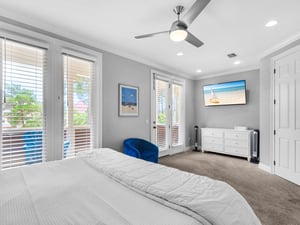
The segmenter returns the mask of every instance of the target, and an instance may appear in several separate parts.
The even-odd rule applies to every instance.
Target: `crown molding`
[[[260,57],[260,59],[262,59],[281,49],[294,42],[300,40],[300,33],[296,33],[298,34],[294,35],[291,37],[276,45],[270,48],[263,52],[263,53]]]
[[[232,69],[225,71],[200,75],[190,74],[156,62],[152,60],[142,57],[133,53],[129,53],[124,50],[115,47],[110,44],[103,42],[99,40],[96,41],[80,35],[64,31],[51,24],[45,24],[38,20],[34,20],[29,17],[22,16],[21,14],[12,13],[11,11],[0,9],[0,21],[8,24],[35,32],[41,34],[45,35],[61,40],[70,42],[102,53],[105,52],[111,53],[125,58],[148,66],[158,70],[164,71],[173,75],[179,77],[192,80],[199,80],[214,77],[232,74],[252,70],[259,69],[259,65],[254,65],[238,69]],[[300,39],[300,33],[298,33],[291,37],[269,49],[265,51],[259,58],[259,60]]]
[[[56,27],[51,25],[42,23],[39,21],[31,19],[27,17],[23,17],[22,15],[16,14],[0,9],[0,21],[8,24],[14,26],[29,30],[40,34],[49,36],[53,38],[65,41],[91,49],[102,53],[105,52],[111,53],[125,58],[154,68],[160,70],[165,71],[174,75],[175,76],[188,79],[194,79],[194,75],[187,74],[182,71],[163,65],[160,64],[134,54],[123,51],[112,46],[110,44],[99,41],[94,41],[85,37],[79,36],[68,32],[64,32]]]
[[[195,77],[197,78],[193,80],[200,80],[207,79],[215,77],[230,75],[238,73],[250,71],[255,70],[259,70],[259,65],[253,65],[251,66],[245,67],[237,69],[225,71],[220,72],[216,73],[209,74],[201,76]]]

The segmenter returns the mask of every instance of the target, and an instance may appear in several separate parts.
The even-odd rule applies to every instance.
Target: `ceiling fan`
[[[211,0],[196,0],[196,1],[185,15],[180,20],[180,16],[183,11],[184,11],[184,7],[180,5],[176,6],[173,10],[174,12],[177,16],[177,20],[172,23],[170,30],[164,31],[148,34],[136,36],[134,37],[137,39],[152,37],[158,35],[169,33],[170,39],[175,42],[179,42],[184,40],[193,45],[196,47],[201,47],[204,43],[188,31],[188,24],[189,26],[207,5],[210,1]]]

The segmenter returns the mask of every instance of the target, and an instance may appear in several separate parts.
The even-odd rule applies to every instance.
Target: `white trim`
[[[269,142],[270,146],[270,156],[271,162],[275,162],[275,135],[273,135],[273,133],[275,129],[275,106],[273,102],[275,98],[275,79],[274,72],[275,66],[275,62],[280,59],[296,52],[300,51],[300,44],[287,50],[277,55],[272,57],[271,60],[270,75],[271,77],[270,82],[271,80],[270,91],[271,100],[270,103],[270,132],[269,132],[271,137]],[[273,174],[275,174],[275,167],[273,163],[271,163],[271,165],[270,169]]]
[[[61,53],[62,54],[64,54],[77,57],[80,58],[90,61],[94,62],[98,59],[93,55],[91,55],[81,51],[73,49],[67,47],[63,47]],[[100,53],[94,53],[96,55]],[[87,51],[90,52],[90,50]]]
[[[89,60],[95,63],[95,76],[94,81],[97,86],[93,91],[92,96],[92,113],[99,116],[93,116],[93,119],[95,119],[94,124],[94,144],[93,148],[98,148],[102,147],[102,117],[103,113],[102,112],[102,108],[103,104],[101,100],[98,99],[102,99],[102,86],[103,88],[102,79],[102,60],[103,54],[96,51],[82,47],[74,45],[75,44],[65,42],[61,42],[60,50],[60,54],[67,54],[87,60]],[[62,108],[62,116],[63,114],[63,106]],[[62,83],[64,83],[63,78],[62,79]],[[63,99],[63,92],[61,98]],[[64,127],[63,123],[61,127]],[[94,85],[91,86],[95,87]],[[62,102],[63,105],[63,100]]]
[[[177,77],[170,74],[166,73],[153,69],[151,69],[150,73],[151,79],[150,77],[151,82],[150,86],[151,86],[151,126],[150,125],[151,133],[150,131],[151,136],[151,140],[154,144],[156,141],[156,131],[151,127],[156,124],[152,124],[156,119],[156,103],[154,98],[155,94],[155,83],[154,85],[155,79],[157,79],[162,80],[167,82],[171,85],[173,84],[182,85],[182,116],[183,120],[182,122],[182,126],[184,130],[182,147],[176,148],[176,146],[170,147],[172,148],[159,153],[159,157],[164,156],[170,154],[174,154],[185,151],[185,142],[186,134],[185,130],[186,128],[186,124],[185,113],[186,115],[185,100],[186,95],[185,86],[185,80]],[[168,111],[170,120],[170,125],[172,121],[171,114],[171,110],[169,109]],[[171,94],[169,94],[169,99],[168,101],[170,105],[171,103]],[[171,140],[171,136],[167,138]],[[171,133],[168,134],[171,135]]]
[[[264,52],[261,56],[260,59],[261,57],[261,59],[266,57],[271,54],[285,47],[290,44],[291,44],[296,41],[300,39],[300,33],[297,33],[297,34],[287,39],[280,43],[265,51]]]
[[[154,69],[151,69],[151,74],[155,74],[156,77],[163,80],[167,80],[171,79],[175,81],[176,82],[183,84],[185,83],[185,80],[183,79],[177,78],[179,77],[173,74],[168,73],[164,73],[164,72]]]
[[[297,52],[300,51],[300,42],[299,45],[293,47],[273,57],[272,58],[273,61],[275,62],[275,61],[280,59],[281,58],[285,57],[289,55]]]
[[[258,168],[272,174],[272,172],[271,167],[265,164],[261,163],[259,163]]]
[[[5,15],[0,17],[0,22],[8,24],[14,26],[27,29],[53,38],[70,42],[76,42],[75,44],[79,45],[83,45],[88,48],[96,50],[101,52],[106,51],[137,62],[153,67],[163,70],[168,71],[173,74],[177,77],[180,77],[190,79],[194,79],[194,75],[187,74],[182,71],[163,65],[159,64],[135,54],[128,53],[119,49],[99,41],[92,41],[74,34],[66,33],[58,29],[45,24],[37,23],[37,21],[33,21],[25,17],[20,18],[20,15],[13,14],[5,12],[0,9],[0,14]],[[12,18],[18,18],[16,19],[10,19]],[[42,26],[44,28],[38,28]],[[18,22],[23,21],[25,22]]]
[[[3,72],[2,68],[4,68],[2,64],[3,64],[3,58],[2,58],[4,54],[2,53],[4,45],[3,44],[3,38],[0,37],[0,50],[1,48],[0,55],[0,109],[1,117],[0,115],[1,120],[0,127],[0,157],[2,157],[2,125],[2,102],[3,98],[2,94],[3,90],[3,76],[2,72]],[[0,158],[0,174],[2,170],[2,161]]]
[[[185,146],[185,147],[184,151],[188,151],[193,150],[193,146]]]
[[[171,156],[172,155],[176,154],[187,151],[185,149],[185,148],[181,149],[175,149],[169,152]]]
[[[255,66],[251,66],[237,69],[233,70],[224,71],[224,72],[215,73],[194,77],[194,80],[200,80],[210,78],[222,76],[235,74],[238,73],[250,71],[254,70],[258,70],[260,69],[259,65],[253,65]]]
[[[270,95],[271,97],[269,105],[270,111],[269,124],[270,122],[270,130],[269,135],[270,135],[269,139],[270,141],[269,145],[270,153],[270,161],[271,163],[270,170],[273,174],[275,170],[273,162],[274,162],[275,158],[275,138],[274,134],[275,126],[275,107],[274,103],[275,95],[275,88],[274,90],[275,84],[274,70],[275,68],[275,60],[271,59],[271,64],[269,73],[270,75]]]
[[[10,30],[1,28],[0,31],[0,37],[22,43],[36,47],[40,48],[47,49],[49,48],[49,44],[43,40],[33,37],[28,37],[27,35],[23,35]],[[1,22],[0,25],[2,25]]]
[[[61,54],[64,52],[96,62],[96,78],[95,82],[98,82],[99,86],[97,86],[95,96],[93,103],[97,102],[95,110],[96,119],[95,130],[97,136],[95,135],[94,147],[98,148],[102,146],[102,103],[102,55],[101,51],[98,49],[80,42],[63,37],[38,28],[34,28],[28,25],[15,21],[15,24],[11,23],[1,22],[4,17],[0,16],[0,36],[6,37],[10,39],[39,47],[47,49],[48,65],[48,72],[45,78],[50,86],[54,89],[52,90],[44,88],[44,96],[47,97],[48,104],[44,108],[46,115],[51,115],[47,120],[47,132],[48,138],[45,142],[49,151],[47,151],[47,161],[57,160],[62,158],[61,146],[63,145],[63,118],[63,70]]]
[[[257,69],[259,68],[259,65],[250,66],[245,68],[237,69],[214,73],[210,73],[206,75],[202,75],[188,74],[182,71],[163,65],[157,63],[150,60],[137,55],[128,53],[112,46],[102,42],[98,41],[87,40],[87,38],[81,37],[77,35],[64,32],[51,25],[39,22],[39,21],[30,19],[30,18],[22,16],[19,14],[13,13],[10,11],[0,9],[0,26],[4,23],[18,27],[24,28],[33,31],[58,39],[63,40],[69,39],[68,41],[72,40],[78,44],[83,44],[87,46],[85,47],[96,49],[101,52],[106,51],[126,58],[140,63],[148,65],[155,68],[171,72],[176,76],[193,80],[199,80],[208,78],[213,77],[225,75]],[[300,32],[282,42],[267,50],[259,57],[263,58],[288,45],[300,39]],[[43,26],[43,29],[39,28]],[[23,21],[25,22],[18,22]]]

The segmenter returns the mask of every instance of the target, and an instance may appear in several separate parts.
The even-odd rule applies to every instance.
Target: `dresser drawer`
[[[239,148],[240,147],[248,148],[248,141],[247,139],[243,140],[242,138],[242,140],[238,139],[225,139],[224,143],[226,147],[227,146],[230,146]]]
[[[221,138],[223,137],[223,130],[215,129],[207,129],[203,128],[202,130],[201,128],[202,136],[218,137]]]
[[[235,139],[244,140],[248,140],[249,136],[249,133],[248,132],[244,132],[230,131],[226,131],[224,134],[224,138],[227,139]]]
[[[221,144],[219,145],[223,144],[223,139],[221,138],[217,138],[208,136],[204,136],[202,141],[204,142],[202,143],[213,144]]]
[[[222,128],[201,128],[201,141],[202,145],[201,147],[203,151],[209,151],[214,152],[231,155],[234,155],[242,157],[247,157],[250,161],[250,138],[251,130],[238,130]]]
[[[236,155],[241,156],[248,157],[249,153],[248,152],[248,148],[241,148],[229,146],[225,146],[225,153]]]
[[[215,144],[203,143],[202,148],[202,150],[208,151],[219,152],[224,152],[223,147],[223,145]]]

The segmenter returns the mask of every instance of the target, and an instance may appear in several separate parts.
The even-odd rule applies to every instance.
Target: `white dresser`
[[[202,151],[208,151],[215,152],[232,155],[243,157],[246,157],[250,161],[250,147],[251,145],[250,140],[252,130],[237,130],[233,129],[213,128],[202,128],[201,131]]]

